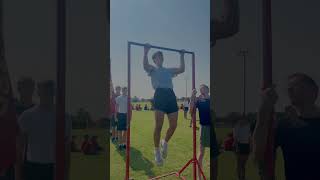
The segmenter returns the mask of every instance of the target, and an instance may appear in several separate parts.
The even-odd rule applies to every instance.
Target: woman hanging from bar
[[[152,57],[153,61],[156,66],[150,65],[148,59],[148,53],[150,49],[150,45],[146,44],[144,48],[144,52],[143,65],[144,69],[148,74],[151,78],[152,85],[155,91],[154,96],[155,120],[154,138],[155,154],[155,161],[157,165],[163,165],[163,159],[167,157],[168,142],[174,133],[177,126],[178,112],[177,99],[175,94],[173,88],[172,78],[185,71],[184,50],[181,50],[180,55],[180,67],[176,68],[169,68],[163,67],[163,62],[164,60],[163,53],[160,51],[155,52]],[[159,148],[161,132],[164,120],[164,115],[167,114],[169,121],[169,127],[166,134],[165,139],[161,140],[161,152]]]
[[[211,23],[210,42],[211,50],[213,50],[213,48],[216,44],[216,41],[219,40],[225,39],[233,36],[238,33],[239,29],[239,4],[238,0],[223,0],[224,4],[223,10],[223,14],[221,18],[214,18],[213,13],[213,8],[216,4],[215,3],[211,3]],[[211,165],[212,169],[211,170],[213,179],[218,179],[218,161],[217,156],[214,156]],[[212,141],[212,142],[216,142],[215,126],[214,125],[215,122],[213,120],[213,126],[211,135]],[[213,115],[215,111],[213,108],[213,101],[211,101],[211,111]],[[213,64],[211,61],[211,70],[213,70]],[[212,147],[212,149],[217,148],[219,147]],[[211,91],[214,88],[210,87]],[[210,57],[213,58],[213,56]],[[211,117],[214,118],[214,116]],[[218,143],[213,143],[216,144]]]

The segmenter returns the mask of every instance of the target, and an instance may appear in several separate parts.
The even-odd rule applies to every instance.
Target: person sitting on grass
[[[89,143],[90,149],[89,147],[90,151],[89,149],[89,154],[94,155],[98,154],[99,152],[103,150],[103,148],[99,145],[98,140],[98,136],[92,136]]]
[[[232,131],[231,133],[229,133],[224,141],[224,151],[234,151],[234,141],[235,143]]]
[[[84,138],[81,146],[81,150],[84,154],[88,154],[90,150],[89,151],[90,148],[89,137],[90,136],[86,134],[85,136],[84,134]]]
[[[128,88],[124,87],[122,89],[122,95],[116,98],[116,104],[118,124],[117,131],[118,129],[119,147],[118,145],[119,150],[127,149],[126,148],[126,142],[127,120],[128,106],[128,102],[127,89]]]
[[[180,108],[178,109],[183,110],[184,108],[184,107],[182,103],[180,104]]]
[[[71,152],[80,152],[80,151],[77,145],[76,146],[76,142],[77,136],[72,136],[71,143]]]
[[[200,138],[200,150],[198,158],[199,163],[201,168],[203,163],[202,163],[205,152],[205,148],[210,148],[210,141],[211,119],[210,106],[210,102],[209,87],[203,84],[204,85],[200,85],[200,93],[199,97],[196,97],[197,92],[196,89],[193,90],[191,98],[190,107],[190,111],[193,117],[194,115],[195,117],[196,109],[198,109],[199,113],[201,129]],[[213,130],[214,134],[213,139],[214,144],[213,145],[214,150],[213,159],[214,163],[212,165],[214,166],[215,172],[217,172],[217,158],[219,154],[219,148],[215,134],[214,128]],[[199,174],[199,179],[202,179],[200,172]],[[214,173],[215,177],[217,173]]]

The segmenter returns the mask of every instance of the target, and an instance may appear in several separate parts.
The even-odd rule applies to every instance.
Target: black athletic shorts
[[[111,120],[111,128],[113,128],[117,127],[117,122],[115,116],[116,115],[112,115]]]
[[[117,113],[117,120],[118,118],[117,126],[117,130],[120,131],[126,131],[127,129],[127,113]]]
[[[246,155],[250,153],[250,144],[246,143],[237,143],[236,152],[243,155]]]
[[[179,109],[178,110],[177,100],[175,94],[173,90],[169,88],[157,88],[154,95],[154,106],[155,110],[161,111],[167,114],[170,114],[178,111]]]
[[[184,112],[188,112],[189,108],[188,107],[184,107]]]

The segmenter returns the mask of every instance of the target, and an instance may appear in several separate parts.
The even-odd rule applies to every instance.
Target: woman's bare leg
[[[164,113],[160,111],[157,111],[156,109],[155,114],[155,121],[154,138],[154,144],[155,148],[159,148],[160,140],[161,136],[161,132],[164,120]]]
[[[166,142],[170,142],[169,141],[174,133],[177,127],[178,113],[179,112],[173,112],[175,113],[168,114],[169,126],[169,127],[166,134],[165,139]]]
[[[200,151],[198,157],[198,161],[201,169],[203,169],[202,163],[203,165],[203,159],[205,151],[203,146],[201,144],[200,147]],[[200,172],[200,168],[198,171],[199,173],[198,174],[199,180],[203,179],[202,178],[202,176]]]

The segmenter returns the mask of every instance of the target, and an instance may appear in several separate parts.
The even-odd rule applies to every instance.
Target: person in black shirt
[[[301,73],[296,73],[288,77],[288,93],[291,104],[285,108],[285,116],[278,118],[276,116],[274,141],[275,143],[274,148],[280,147],[282,151],[285,167],[285,172],[286,180],[315,180],[320,179],[319,166],[320,158],[319,154],[320,150],[320,109],[315,103],[318,96],[318,86],[312,78],[305,74]],[[253,136],[254,142],[253,151],[257,162],[261,164],[265,159],[265,150],[267,146],[267,142],[268,130],[270,126],[270,120],[273,116],[273,108],[277,101],[278,97],[274,87],[262,91],[262,103],[259,109],[257,122]],[[265,171],[262,171],[262,179],[274,179],[274,177],[267,177]]]
[[[199,97],[196,97],[197,91],[194,89],[192,93],[190,105],[190,111],[191,113],[195,113],[197,108],[199,112],[199,113],[201,129],[200,138],[200,151],[198,159],[200,166],[201,167],[202,167],[202,163],[205,151],[205,148],[210,148],[210,137],[211,123],[210,102],[209,87],[205,85],[200,85],[200,93]],[[213,155],[215,163],[212,165],[216,168],[213,169],[217,169],[217,164],[216,160],[219,153],[218,151],[218,147],[217,143],[214,143],[213,146],[214,150],[214,154]],[[215,171],[213,174],[214,179],[218,179],[216,177],[217,173]],[[199,179],[201,179],[201,175],[199,172]],[[216,139],[213,141],[216,142]]]

